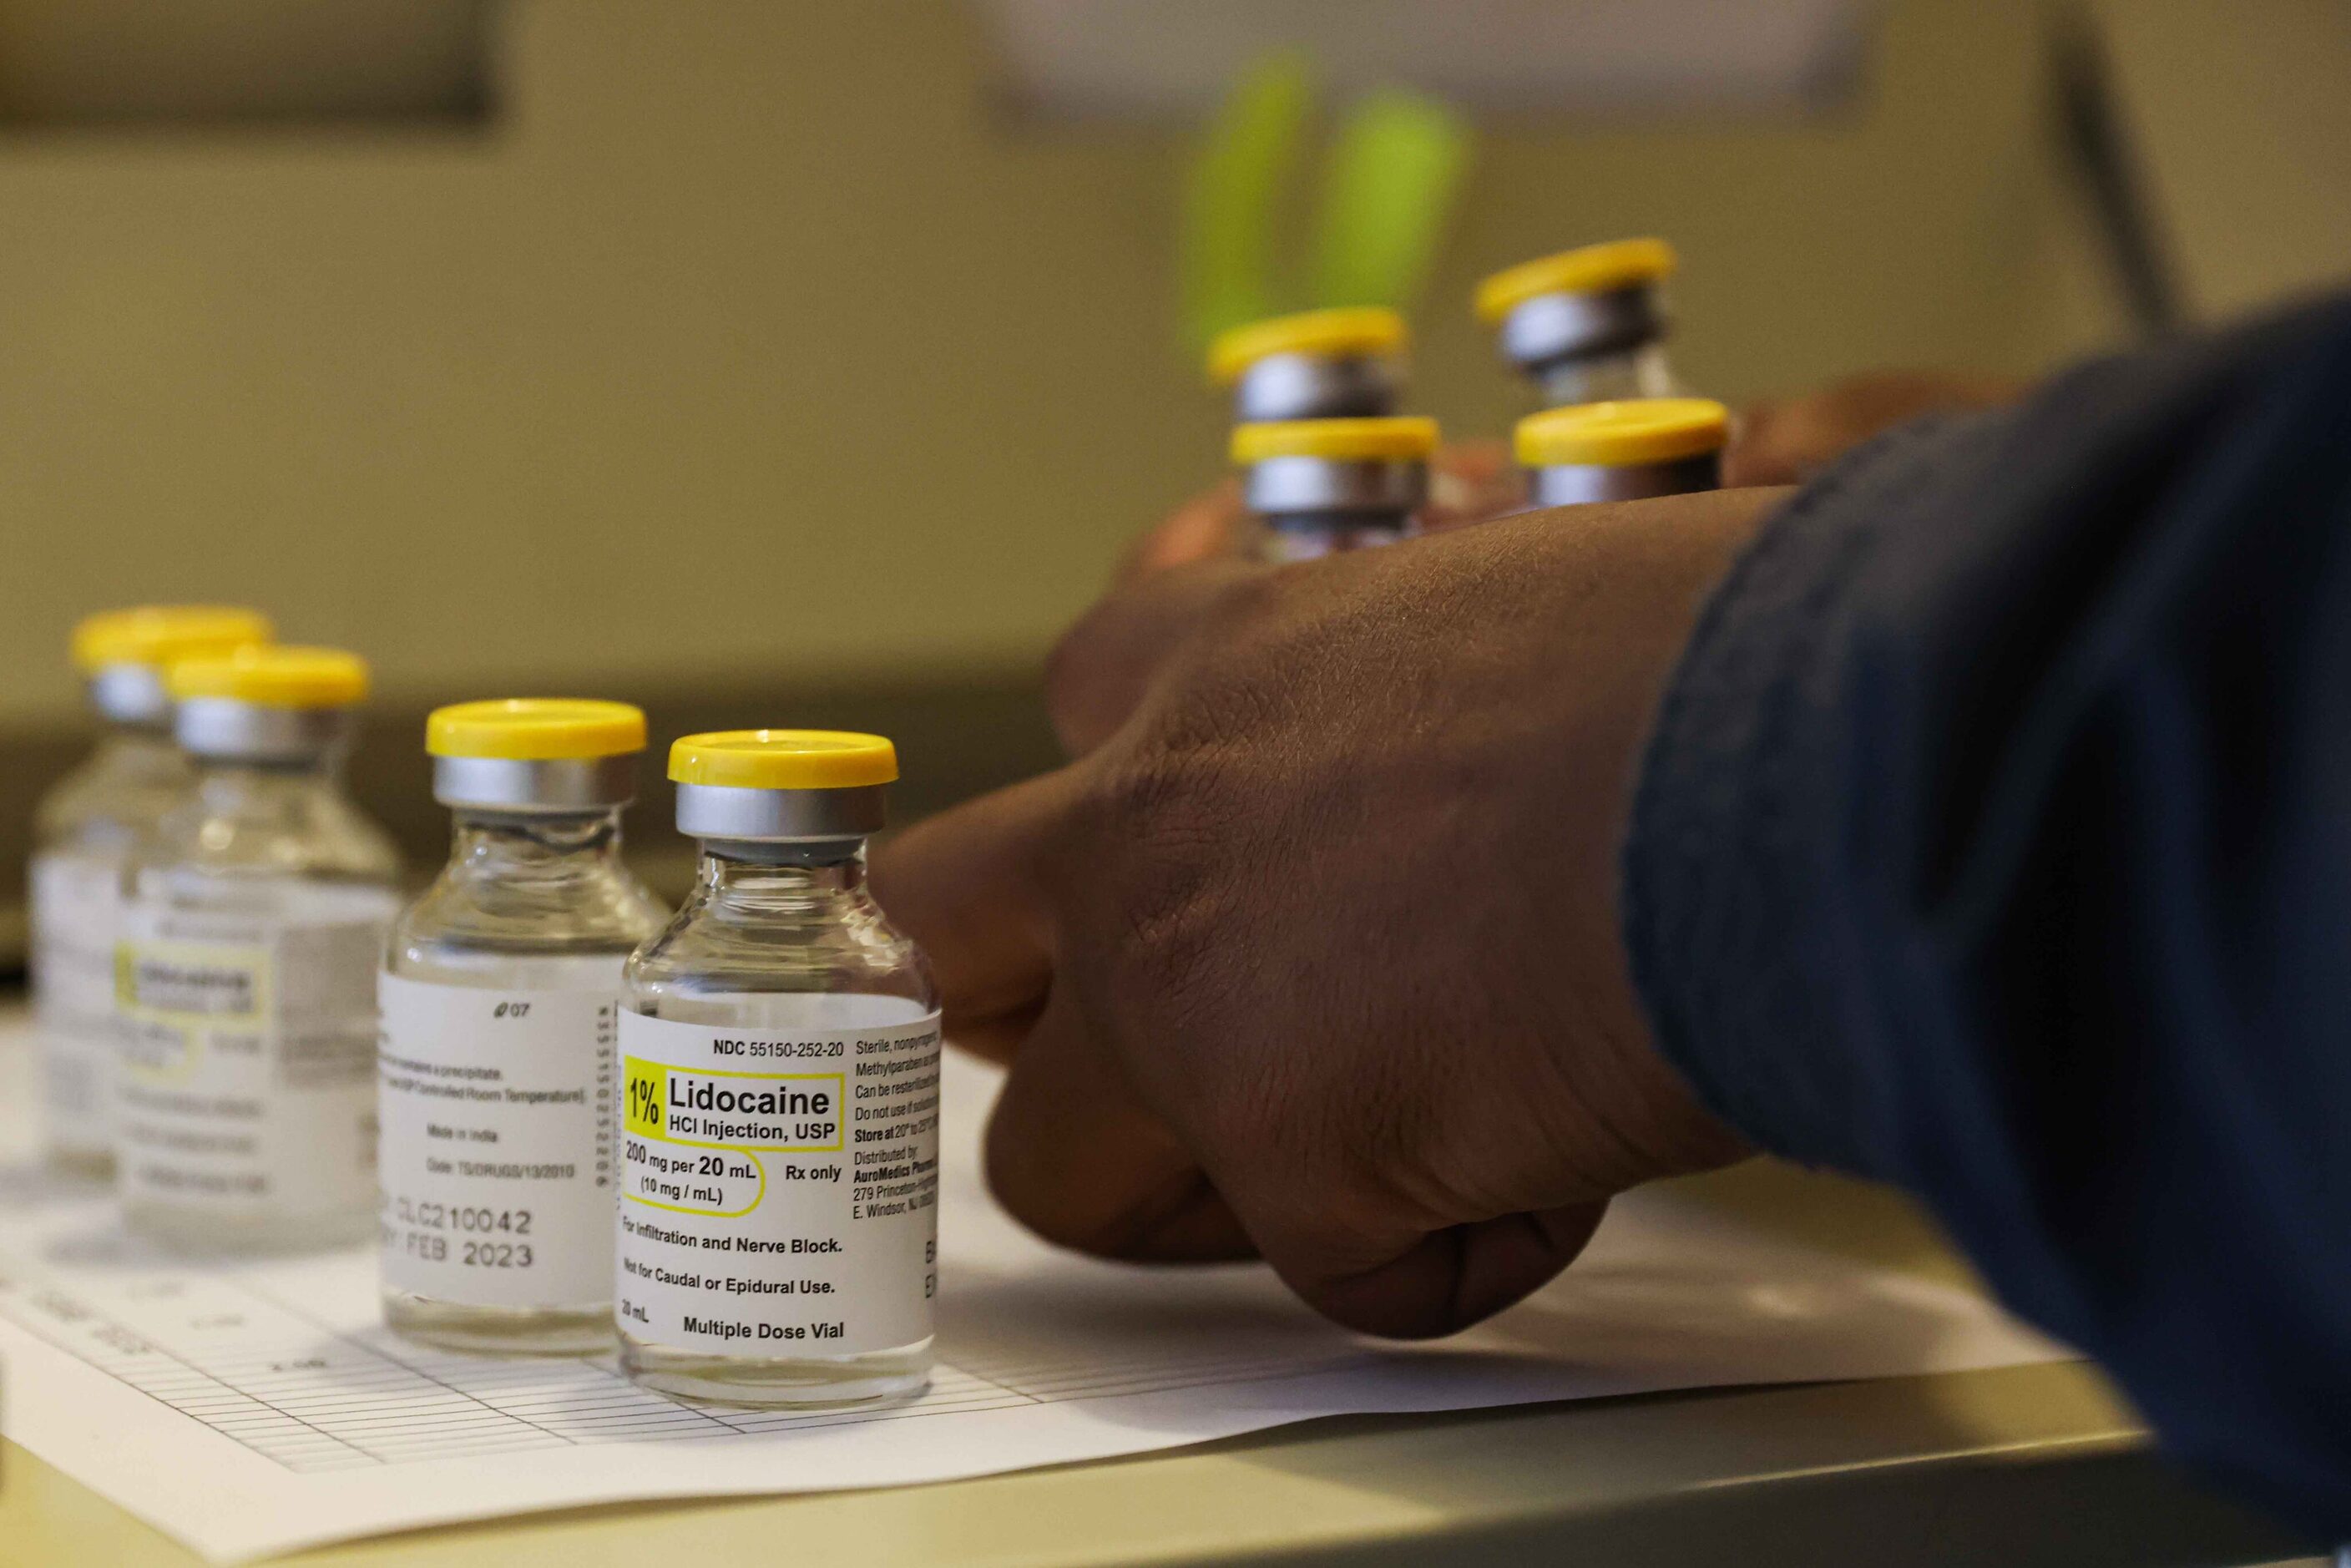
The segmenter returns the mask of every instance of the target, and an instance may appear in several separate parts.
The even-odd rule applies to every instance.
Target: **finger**
[[[1333,1321],[1360,1332],[1393,1338],[1429,1338],[1458,1332],[1513,1304],[1557,1275],[1583,1250],[1605,1213],[1605,1201],[1498,1218],[1422,1235],[1391,1257],[1373,1262],[1285,1253],[1278,1245],[1268,1247],[1268,1258],[1301,1298]]]
[[[1049,655],[1046,682],[1049,716],[1067,754],[1080,757],[1100,746],[1134,714],[1174,653],[1196,631],[1214,606],[1238,584],[1270,569],[1236,558],[1222,558],[1162,572],[1103,599],[1066,633]]]
[[[1418,517],[1422,531],[1434,533],[1490,519],[1524,505],[1524,480],[1503,444],[1493,440],[1453,444],[1441,450],[1432,464],[1429,500]]]
[[[1950,372],[1883,371],[1851,378],[1815,393],[1761,404],[1748,411],[1724,456],[1724,482],[1727,486],[1767,486],[1802,482],[1847,451],[1893,426],[1934,412],[1962,412],[1999,406],[2022,397],[2026,384],[1996,376]]]
[[[1500,440],[1479,439],[1447,444],[1437,455],[1432,464],[1433,472],[1473,486],[1488,486],[1510,476],[1515,467],[1509,445]]]
[[[1050,976],[1052,923],[1045,872],[1075,787],[1064,769],[1000,789],[915,823],[876,850],[871,875],[876,898],[930,959],[941,988],[945,1029],[952,1036],[1007,1043],[1001,1030],[988,1035],[987,1028],[1035,1011],[1042,1003]]]
[[[1035,1023],[1040,1009],[1032,1008],[983,1017],[961,1012],[948,1024],[943,1019],[945,1043],[956,1049],[1002,1066],[1012,1061]]]
[[[1762,403],[1744,411],[1733,438],[1723,455],[1721,480],[1726,488],[1792,484],[1800,479],[1798,462],[1808,459],[1818,438],[1802,411],[1782,403]]]
[[[1255,1256],[1249,1239],[1172,1130],[1145,1109],[1111,1056],[1090,1033],[1065,989],[1053,996],[1018,1051],[990,1118],[984,1149],[988,1186],[1009,1213],[1047,1240],[1096,1255],[1136,1260],[1207,1262]]]
[[[1161,572],[1231,554],[1237,551],[1247,515],[1238,481],[1229,478],[1209,491],[1186,503],[1129,546],[1114,576],[1115,585],[1130,585]]]

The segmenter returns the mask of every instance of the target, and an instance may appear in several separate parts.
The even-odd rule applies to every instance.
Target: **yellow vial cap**
[[[1528,467],[1567,465],[1625,466],[1674,461],[1719,451],[1726,443],[1729,429],[1726,406],[1710,399],[1665,398],[1599,402],[1552,409],[1520,420],[1515,428],[1514,450],[1520,465]]]
[[[1279,354],[1300,353],[1333,357],[1356,357],[1401,351],[1408,337],[1405,323],[1398,312],[1384,308],[1365,307],[1321,309],[1257,321],[1221,333],[1211,342],[1207,367],[1212,382],[1228,386],[1256,362]]]
[[[1635,238],[1597,244],[1558,253],[1515,266],[1488,277],[1476,287],[1475,303],[1476,317],[1487,323],[1498,322],[1529,299],[1552,294],[1608,292],[1665,278],[1675,271],[1678,259],[1670,244],[1656,238]]]
[[[691,735],[674,741],[669,755],[668,778],[678,783],[747,789],[801,790],[857,788],[886,784],[899,778],[893,743],[883,737],[853,732],[789,729],[750,729]]]
[[[198,605],[153,605],[106,612],[86,617],[73,628],[70,654],[78,669],[89,674],[109,665],[130,664],[162,667],[183,658],[225,654],[240,648],[268,643],[275,633],[270,620],[258,612],[239,607]]]
[[[1339,461],[1425,460],[1434,454],[1439,439],[1438,426],[1433,419],[1416,416],[1392,416],[1244,423],[1234,427],[1230,447],[1232,462],[1243,466],[1278,457],[1303,456]]]
[[[338,649],[303,646],[255,646],[223,655],[186,659],[170,665],[166,674],[166,687],[172,699],[221,698],[270,707],[293,708],[340,707],[358,703],[368,695],[369,667],[359,656]]]
[[[643,752],[648,731],[643,712],[632,705],[604,700],[554,698],[509,698],[475,701],[443,706],[428,715],[425,748],[431,756],[531,761],[594,759]]]

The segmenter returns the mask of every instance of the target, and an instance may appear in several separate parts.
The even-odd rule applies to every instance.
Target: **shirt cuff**
[[[1889,1151],[1878,1146],[1890,1105],[1837,1009],[1850,1004],[1862,956],[1844,950],[1851,887],[1832,872],[1839,844],[1834,808],[1853,788],[1841,727],[1850,704],[1840,652],[1850,631],[1850,587],[1878,543],[1944,473],[1967,466],[1982,436],[1978,419],[1933,419],[1898,428],[1849,455],[1799,492],[1762,529],[1709,599],[1659,707],[1640,772],[1621,862],[1621,918],[1634,974],[1659,1048],[1712,1111],[1757,1145],[1789,1157],[1864,1175],[1888,1175]]]

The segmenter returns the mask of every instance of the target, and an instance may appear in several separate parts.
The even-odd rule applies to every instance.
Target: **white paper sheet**
[[[377,1322],[371,1252],[233,1265],[189,1265],[123,1234],[107,1199],[38,1173],[27,1126],[0,1126],[0,1350],[7,1396],[0,1429],[32,1451],[217,1562],[235,1561],[373,1532],[548,1508],[637,1499],[831,1490],[941,1479],[1159,1449],[1323,1415],[1456,1409],[1694,1386],[1916,1374],[2049,1360],[2067,1354],[1965,1293],[1791,1247],[1674,1198],[1647,1194],[1619,1204],[1583,1260],[1537,1297],[1482,1328],[1434,1346],[1379,1345],[1323,1324],[1257,1267],[1148,1271],[1069,1257],[1033,1242],[990,1207],[973,1155],[990,1074],[960,1060],[947,1072],[939,1371],[925,1398],[886,1412],[799,1416],[695,1407],[634,1388],[604,1362],[486,1359],[434,1352],[388,1335]],[[20,1024],[0,1026],[0,1086],[29,1083],[29,1052]]]

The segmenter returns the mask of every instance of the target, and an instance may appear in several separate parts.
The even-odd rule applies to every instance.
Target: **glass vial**
[[[1730,428],[1727,408],[1712,400],[1679,398],[1604,402],[1550,410],[1519,421],[1514,435],[1515,453],[1527,476],[1530,506],[1539,507],[1639,499],[1715,489],[1719,486],[1720,456]]]
[[[1407,327],[1399,313],[1383,308],[1348,308],[1311,311],[1255,322],[1221,333],[1211,345],[1207,364],[1211,382],[1232,392],[1236,423],[1282,422],[1321,418],[1384,416],[1394,412],[1401,388]]]
[[[632,950],[660,930],[669,913],[622,862],[621,815],[634,793],[635,760],[645,746],[644,715],[628,704],[564,699],[507,699],[461,704],[434,711],[425,729],[437,799],[455,811],[454,850],[446,867],[394,924],[378,985],[381,1011],[378,1158],[382,1308],[389,1326],[419,1341],[465,1351],[560,1354],[604,1350],[612,1341],[615,1041],[623,964]]]
[[[1231,445],[1232,460],[1244,469],[1244,496],[1256,527],[1252,550],[1262,559],[1281,563],[1394,543],[1415,532],[1416,514],[1428,497],[1428,463],[1439,439],[1436,422],[1415,416],[1252,423],[1235,426]]]
[[[1661,239],[1641,238],[1590,246],[1527,262],[1484,279],[1474,299],[1479,319],[1496,330],[1502,356],[1535,386],[1543,407],[1676,395],[1679,390],[1667,361],[1665,343],[1669,323],[1662,295],[1664,283],[1677,266],[1674,250]]]
[[[865,884],[865,837],[883,826],[884,786],[898,775],[893,745],[878,737],[824,731],[755,730],[688,737],[671,751],[679,831],[702,841],[696,885],[676,917],[629,961],[622,1027],[623,1113],[616,1307],[624,1367],[643,1385],[684,1397],[753,1406],[840,1407],[913,1397],[929,1380],[936,1270],[939,1009],[927,961],[877,906]]]
[[[268,641],[273,631],[266,618],[246,609],[203,606],[153,606],[94,614],[75,627],[71,651],[106,730],[89,756],[45,796],[37,808],[34,851],[29,864],[30,979],[41,1058],[45,1143],[57,1166],[99,1178],[113,1168],[114,949],[119,934],[121,876],[129,851],[183,794],[193,776],[171,739],[163,669],[175,659],[227,653]]]
[[[177,742],[196,773],[192,789],[129,859],[116,972],[120,1047],[116,1076],[120,1188],[128,1224],[190,1250],[279,1250],[360,1240],[374,1217],[375,969],[397,902],[397,854],[389,840],[340,790],[338,774],[368,682],[363,662],[336,650],[279,647],[174,664],[167,676]]]

